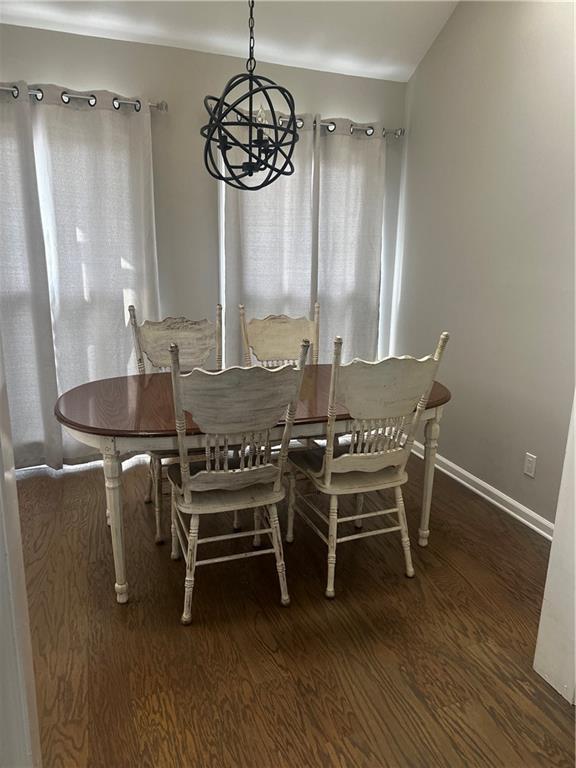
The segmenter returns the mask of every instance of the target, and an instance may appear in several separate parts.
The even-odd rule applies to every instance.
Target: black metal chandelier
[[[249,0],[249,56],[246,63],[247,74],[236,75],[227,83],[220,98],[206,95],[204,102],[210,121],[201,130],[201,134],[206,140],[204,154],[206,168],[213,177],[238,189],[247,190],[258,190],[270,184],[282,176],[291,175],[294,171],[292,157],[298,137],[293,97],[287,89],[276,84],[268,78],[254,74],[256,63],[254,56],[254,0]],[[273,97],[277,103],[277,108],[273,102]]]

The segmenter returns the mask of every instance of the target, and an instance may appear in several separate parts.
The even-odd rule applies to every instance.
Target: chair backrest
[[[146,373],[145,357],[156,370],[169,369],[171,365],[170,346],[173,342],[179,346],[181,368],[188,371],[205,365],[211,353],[215,352],[216,370],[222,370],[222,306],[218,304],[216,310],[216,322],[214,323],[206,319],[195,321],[182,317],[168,317],[160,321],[146,321],[139,325],[137,321],[135,307],[130,304],[129,312],[139,373]]]
[[[242,333],[243,361],[245,366],[252,366],[252,354],[259,365],[269,368],[273,368],[286,364],[297,365],[302,339],[311,339],[311,359],[313,364],[318,364],[319,322],[320,307],[316,302],[312,319],[304,317],[294,318],[283,315],[270,315],[261,319],[254,318],[249,321],[246,320],[245,309],[244,305],[239,305],[240,322]]]
[[[280,489],[307,354],[310,344],[307,339],[301,343],[296,367],[287,365],[273,370],[258,366],[248,368],[234,367],[218,372],[208,372],[197,368],[185,375],[180,372],[179,350],[176,344],[171,346],[173,392],[182,479],[185,496],[189,499],[191,491],[224,490],[238,489],[258,484],[274,484],[276,490]],[[206,460],[205,468],[190,478],[187,449],[185,441],[186,427],[185,412],[189,412],[204,434],[203,441]],[[271,430],[285,417],[285,424],[278,461],[272,464]],[[231,447],[239,448],[239,466],[233,465],[229,457]]]
[[[420,359],[408,356],[390,357],[374,363],[356,359],[345,365],[340,365],[342,340],[339,336],[335,339],[328,415],[327,442],[324,460],[324,483],[329,484],[332,473],[356,471],[366,472],[377,471],[389,467],[404,468],[413,446],[415,432],[428,399],[443,352],[450,335],[444,331],[441,335],[434,354]],[[334,457],[333,448],[335,429],[336,404],[344,406],[352,418],[351,439],[348,453]]]

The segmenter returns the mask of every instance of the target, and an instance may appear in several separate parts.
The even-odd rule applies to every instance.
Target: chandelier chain
[[[254,55],[255,38],[254,37],[254,0],[248,0],[249,12],[249,20],[248,24],[249,28],[249,56],[246,64],[246,68],[249,73],[253,72],[256,65],[256,61]]]
[[[240,190],[256,190],[264,188],[282,176],[289,176],[294,173],[293,152],[298,139],[298,127],[293,96],[286,88],[279,85],[269,78],[255,74],[254,0],[248,0],[249,16],[249,48],[245,74],[236,75],[229,80],[220,97],[206,96],[204,103],[209,116],[208,123],[202,127],[201,134],[206,141],[204,149],[204,160],[208,173],[216,179]],[[260,103],[259,109],[255,109],[255,101]]]

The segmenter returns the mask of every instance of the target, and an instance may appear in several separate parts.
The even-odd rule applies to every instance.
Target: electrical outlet
[[[524,474],[532,478],[535,477],[537,457],[530,453],[525,453],[524,470]]]

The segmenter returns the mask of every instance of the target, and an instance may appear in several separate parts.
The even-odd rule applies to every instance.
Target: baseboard
[[[436,469],[441,471],[517,519],[551,541],[555,525],[541,516],[477,477],[442,456],[436,455]],[[424,458],[424,447],[421,443],[415,442],[413,448],[413,453],[421,458]]]

